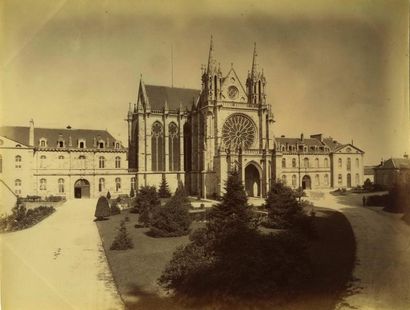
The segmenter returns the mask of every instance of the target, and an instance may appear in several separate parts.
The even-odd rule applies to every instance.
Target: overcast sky
[[[0,19],[3,48],[1,56],[2,66],[1,111],[2,125],[27,125],[32,117],[38,127],[62,127],[107,129],[126,143],[127,127],[124,119],[130,102],[135,102],[140,73],[147,84],[171,85],[171,44],[174,57],[174,86],[200,88],[200,68],[207,60],[210,35],[213,34],[215,55],[225,75],[232,64],[244,84],[252,59],[253,42],[257,44],[259,66],[264,69],[267,80],[267,100],[272,105],[276,120],[274,135],[298,136],[322,133],[344,143],[352,142],[366,152],[365,159],[368,164],[378,163],[381,158],[402,156],[410,147],[408,92],[409,84],[408,46],[408,1],[375,1],[361,0],[319,1],[176,1],[108,1],[21,1],[3,0]]]

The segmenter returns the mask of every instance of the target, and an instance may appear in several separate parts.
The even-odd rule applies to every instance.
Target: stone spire
[[[213,50],[213,38],[211,34],[210,45],[208,61],[207,72],[208,75],[215,71],[216,69],[216,60],[214,59]]]
[[[254,79],[256,78],[258,73],[257,68],[257,56],[256,46],[256,42],[254,42],[254,48],[252,64],[251,74],[251,78]]]

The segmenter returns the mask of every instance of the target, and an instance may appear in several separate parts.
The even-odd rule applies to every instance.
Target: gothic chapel
[[[149,85],[140,80],[136,104],[130,105],[127,118],[129,143],[128,153],[129,173],[135,174],[136,186],[153,185],[158,187],[164,177],[173,191],[181,180],[190,194],[202,197],[214,197],[223,194],[225,182],[231,169],[238,169],[248,196],[261,197],[265,196],[273,179],[279,179],[293,188],[303,187],[303,189],[358,186],[363,182],[363,152],[352,144],[341,144],[331,138],[323,138],[321,134],[312,135],[308,138],[296,138],[274,137],[273,132],[274,119],[271,106],[266,100],[266,79],[257,62],[256,43],[254,49],[251,67],[244,87],[232,66],[225,76],[215,60],[213,42],[211,37],[207,67],[202,67],[202,85],[201,90]]]
[[[239,170],[249,196],[262,196],[266,193],[272,173],[269,154],[272,143],[273,116],[270,105],[266,101],[265,89],[266,81],[263,72],[258,69],[256,47],[253,54],[252,66],[247,78],[245,88],[232,66],[226,76],[222,73],[215,60],[213,42],[211,38],[208,62],[202,73],[202,89],[198,90],[149,85],[140,80],[137,102],[128,112],[129,136],[129,166],[136,174],[137,186],[148,185],[159,185],[162,178],[166,178],[169,185],[176,185],[178,180],[183,181],[190,194],[206,197],[222,194],[225,181],[230,169]]]

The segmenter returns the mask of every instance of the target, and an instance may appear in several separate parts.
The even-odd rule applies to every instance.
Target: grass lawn
[[[188,242],[188,236],[173,238],[152,238],[145,235],[147,228],[133,228],[137,221],[138,215],[123,211],[123,214],[112,216],[109,220],[96,222],[113,276],[119,291],[128,309],[189,309],[173,299],[164,295],[157,285],[156,281],[177,247]],[[248,300],[229,305],[195,305],[195,309],[289,309],[295,310],[310,309],[314,310],[331,309],[341,300],[347,289],[352,273],[355,261],[355,240],[350,224],[342,214],[333,210],[321,208],[315,208],[316,214],[315,223],[319,237],[311,242],[309,250],[313,263],[314,275],[309,287],[301,294],[267,300]],[[126,222],[127,229],[134,244],[134,249],[123,251],[111,251],[109,248],[117,232],[120,222],[125,216],[129,216],[129,222]],[[203,224],[193,222],[193,229],[203,226]]]

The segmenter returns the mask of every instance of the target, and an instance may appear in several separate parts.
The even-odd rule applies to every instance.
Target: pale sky
[[[324,1],[150,1],[50,1],[4,0],[0,2],[1,65],[1,121],[3,125],[27,126],[32,117],[37,127],[61,127],[107,129],[115,136],[127,142],[127,128],[125,118],[129,102],[135,102],[140,73],[147,84],[171,85],[171,45],[174,57],[174,86],[200,89],[200,65],[207,62],[210,34],[214,36],[214,53],[225,75],[232,64],[244,84],[252,59],[253,42],[257,44],[259,66],[264,69],[267,80],[267,100],[272,106],[276,121],[274,135],[298,136],[322,133],[344,143],[352,142],[366,152],[365,159],[366,164],[377,164],[381,158],[400,157],[406,152],[410,154],[408,32],[408,1],[346,0]]]

